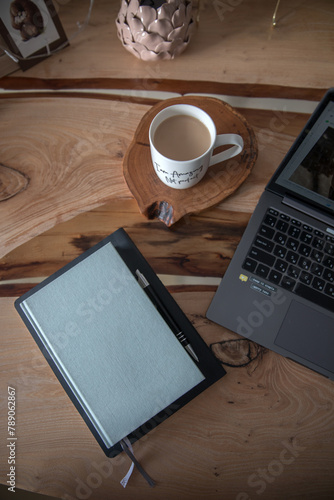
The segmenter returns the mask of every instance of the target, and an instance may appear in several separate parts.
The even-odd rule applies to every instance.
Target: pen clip
[[[138,278],[138,282],[142,288],[146,288],[148,285],[149,287],[149,283],[143,274],[137,269],[135,272]]]

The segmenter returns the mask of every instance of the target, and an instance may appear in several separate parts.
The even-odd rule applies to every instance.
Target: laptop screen
[[[280,194],[294,196],[324,209],[334,215],[334,96],[334,92],[328,92],[283,161],[267,188],[272,189]]]

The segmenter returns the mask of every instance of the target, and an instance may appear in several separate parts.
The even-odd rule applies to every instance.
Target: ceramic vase
[[[193,11],[192,2],[188,0],[146,0],[142,1],[138,0],[121,0],[121,7],[116,22],[118,36],[125,48],[139,59],[146,61],[172,59],[184,51],[188,45],[192,34],[195,28],[195,23],[193,17]]]

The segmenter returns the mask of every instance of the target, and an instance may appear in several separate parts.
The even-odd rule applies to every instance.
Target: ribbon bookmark
[[[132,463],[126,475],[121,481],[122,486],[125,488],[130,478],[134,468],[135,465],[141,474],[146,480],[150,486],[150,487],[154,487],[155,483],[145,471],[135,457],[133,453],[133,449],[131,444],[128,438],[126,437],[120,441],[121,446],[123,450],[129,457],[132,461]]]

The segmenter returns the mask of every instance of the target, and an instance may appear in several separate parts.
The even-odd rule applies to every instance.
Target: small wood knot
[[[174,220],[174,211],[173,207],[168,202],[164,201],[154,202],[147,210],[147,215],[148,219],[158,219],[165,223],[169,228],[173,224]]]
[[[18,194],[27,188],[30,179],[26,174],[22,173],[15,169],[4,165],[0,163],[0,201],[4,201]]]

